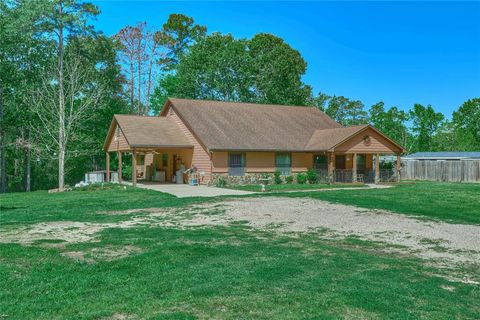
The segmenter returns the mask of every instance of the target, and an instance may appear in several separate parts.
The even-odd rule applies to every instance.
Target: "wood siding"
[[[256,173],[261,172],[275,172],[275,152],[246,152],[246,172]]]
[[[303,172],[307,171],[311,168],[313,167],[313,155],[310,153],[293,153],[291,154],[292,160],[292,172]]]
[[[266,172],[271,173],[275,171],[275,152],[246,152],[246,173],[257,173]],[[310,153],[292,153],[292,172],[302,172],[306,171],[313,166],[313,155]],[[212,172],[219,173],[228,173],[228,152],[213,152],[212,157]]]
[[[126,151],[130,149],[130,147],[122,131],[118,129],[118,124],[116,124],[114,130],[114,132],[111,138],[108,149],[108,152],[117,151]],[[117,129],[119,134],[118,136],[117,134]]]
[[[401,152],[398,147],[373,130],[369,128],[353,137],[339,146],[335,147],[335,152],[348,153],[390,153]],[[370,136],[370,142],[365,141],[364,137]]]
[[[211,179],[212,166],[211,163],[210,156],[187,126],[177,114],[174,109],[170,107],[167,113],[166,112],[166,117],[169,117],[175,121],[179,126],[186,136],[189,142],[194,145],[191,164],[198,168],[198,172],[204,172],[205,174],[203,182],[205,183]]]
[[[227,173],[228,171],[228,152],[213,152],[212,155],[212,172],[219,173]]]

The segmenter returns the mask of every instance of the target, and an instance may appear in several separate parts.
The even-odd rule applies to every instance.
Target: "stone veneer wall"
[[[260,184],[260,179],[261,179],[267,176],[270,177],[269,185],[274,183],[274,172],[271,173],[246,173],[242,176],[229,176],[228,173],[212,173],[212,177],[211,184],[216,186],[217,181],[222,177],[228,184],[233,185],[243,185],[256,184]],[[297,175],[301,173],[305,174],[307,172],[298,172],[290,174],[293,178],[293,183],[297,183],[297,178],[296,180]],[[285,180],[286,175],[281,177]]]

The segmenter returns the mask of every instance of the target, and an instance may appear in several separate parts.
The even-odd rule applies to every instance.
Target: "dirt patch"
[[[107,228],[128,228],[148,223],[147,219],[140,218],[138,219],[135,218],[130,220],[114,223],[92,223],[69,221],[56,221],[45,223],[40,223],[29,226],[6,230],[0,230],[0,243],[18,243],[28,245],[43,240],[59,241],[61,240],[65,242],[62,246],[65,246],[65,244],[87,242],[92,241],[99,232]]]
[[[102,318],[100,319],[105,320],[127,320],[136,319],[136,317],[132,315],[120,313],[116,313],[108,317]]]
[[[401,250],[401,246],[423,258],[444,260],[448,262],[480,263],[480,226],[428,221],[380,210],[361,210],[357,207],[331,203],[314,199],[273,197],[267,199],[263,198],[250,198],[230,200],[223,203],[224,215],[209,216],[200,213],[181,223],[185,226],[226,224],[236,221],[245,221],[249,225],[255,228],[285,233],[294,232],[313,232],[320,230],[319,236],[330,238],[356,236],[362,239],[386,243]],[[218,204],[205,204],[191,207],[192,212],[201,212],[211,206],[218,210]]]
[[[94,248],[86,251],[74,251],[64,252],[60,254],[72,259],[78,262],[84,262],[90,264],[95,263],[99,261],[110,261],[122,259],[142,252],[141,248],[130,245],[126,245],[128,246],[116,247],[110,246]]]
[[[85,262],[89,264],[91,264],[95,262],[93,259],[89,258],[86,257],[84,252],[80,251],[71,251],[69,252],[65,252],[61,253],[61,255],[72,259],[78,262]]]

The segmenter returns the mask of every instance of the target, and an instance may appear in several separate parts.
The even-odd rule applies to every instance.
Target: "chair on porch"
[[[363,183],[364,181],[364,174],[357,174],[357,179],[356,181],[360,183]]]

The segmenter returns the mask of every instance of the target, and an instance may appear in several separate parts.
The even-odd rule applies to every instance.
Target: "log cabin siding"
[[[112,134],[110,142],[108,148],[108,152],[117,151],[126,151],[130,149],[130,147],[127,141],[125,136],[122,131],[118,126],[118,124],[115,124],[114,133]]]
[[[335,148],[335,152],[344,153],[390,153],[401,152],[397,146],[396,146],[371,128],[367,128],[366,130],[352,137],[348,140]],[[368,136],[370,139],[369,143],[363,138]]]
[[[193,145],[192,162],[191,164],[197,168],[199,172],[204,172],[205,174],[202,182],[206,182],[211,179],[212,163],[209,155],[200,142],[194,135],[184,122],[178,115],[171,106],[165,116],[169,117],[176,122],[186,136],[188,141]]]
[[[213,152],[212,155],[212,172],[219,173],[227,173],[228,171],[228,152]]]

